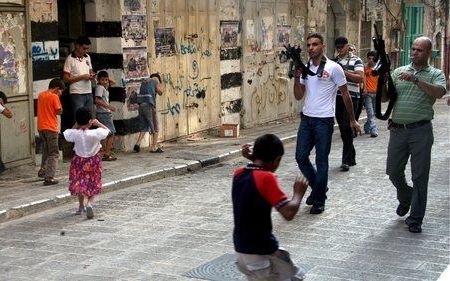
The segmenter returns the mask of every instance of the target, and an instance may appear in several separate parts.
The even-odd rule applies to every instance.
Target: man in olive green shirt
[[[427,192],[431,159],[431,150],[434,139],[431,121],[434,115],[433,106],[437,98],[441,98],[446,92],[446,82],[442,71],[427,64],[432,52],[432,41],[426,37],[419,37],[412,44],[412,63],[398,68],[393,71],[392,76],[398,95],[392,114],[392,118],[389,122],[390,136],[388,149],[386,173],[397,190],[397,198],[399,202],[396,212],[399,216],[404,216],[410,211],[410,216],[405,220],[410,232],[418,233],[422,231],[422,223],[425,213],[427,198]],[[406,180],[404,171],[409,158],[411,158],[411,170],[413,186],[409,186]]]

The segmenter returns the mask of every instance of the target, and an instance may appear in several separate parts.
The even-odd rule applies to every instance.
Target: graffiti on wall
[[[175,46],[175,33],[174,28],[156,28],[155,31],[155,48],[156,56],[172,56],[176,53]]]
[[[0,44],[0,83],[7,87],[11,87],[17,84],[18,78],[16,67],[16,62],[14,57],[13,46],[4,46]]]
[[[125,79],[137,79],[147,77],[149,76],[148,66],[147,59],[147,48],[124,48],[123,51],[124,65]]]
[[[55,60],[59,60],[59,42],[57,41],[45,41],[41,42],[32,42],[32,61],[42,61]]]

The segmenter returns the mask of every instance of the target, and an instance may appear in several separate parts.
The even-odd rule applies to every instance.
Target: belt
[[[389,118],[388,124],[388,128],[398,128],[409,129],[413,129],[422,126],[431,122],[430,120],[422,120],[420,121],[407,124],[401,124],[395,123],[390,119]]]

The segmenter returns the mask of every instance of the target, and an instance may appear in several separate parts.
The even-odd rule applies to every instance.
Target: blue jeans
[[[307,179],[312,189],[311,195],[310,196],[314,204],[323,205],[326,199],[326,193],[328,178],[328,170],[329,166],[328,159],[330,151],[333,131],[334,117],[324,118],[309,117],[302,114],[301,120],[298,132],[296,152],[296,161],[302,173]],[[314,146],[315,147],[316,153],[316,168],[314,168],[309,159],[310,153]]]
[[[364,103],[366,110],[367,116],[367,120],[365,124],[364,125],[364,131],[366,134],[377,133],[378,133],[378,130],[376,124],[375,114],[375,110],[376,94],[374,93],[369,93],[365,95],[363,95],[364,99]]]
[[[93,103],[93,98],[92,93],[88,93],[86,94],[72,94],[70,95],[71,99],[71,103],[73,112],[74,120],[76,115],[77,110],[83,107],[84,107],[88,108],[93,116],[94,118]]]

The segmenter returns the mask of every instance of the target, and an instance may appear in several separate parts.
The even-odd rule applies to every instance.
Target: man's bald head
[[[431,39],[425,36],[423,36],[416,38],[414,41],[414,43],[420,43],[418,42],[425,44],[422,46],[426,47],[426,51],[431,51],[432,47],[432,43]]]

